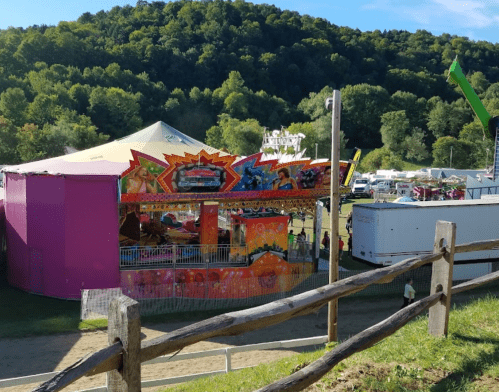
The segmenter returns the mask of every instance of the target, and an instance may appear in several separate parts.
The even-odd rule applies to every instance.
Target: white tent
[[[3,168],[2,172],[62,175],[120,175],[128,168],[133,157],[130,150],[135,150],[158,159],[164,162],[164,154],[184,156],[185,152],[195,155],[204,150],[211,154],[219,152],[221,156],[228,154],[206,145],[182,133],[163,122],[158,122],[129,136],[89,149],[57,157]]]

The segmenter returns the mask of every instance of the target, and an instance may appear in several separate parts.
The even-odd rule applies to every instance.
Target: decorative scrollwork
[[[298,213],[302,212],[307,214],[314,215],[316,207],[316,199],[271,199],[269,200],[227,200],[219,201],[219,209],[252,209],[257,210],[261,208],[267,209],[271,209],[276,212],[284,211],[287,212],[294,212]],[[140,212],[162,211],[166,212],[181,211],[187,211],[195,209],[200,209],[200,203],[193,202],[185,203],[140,203]]]

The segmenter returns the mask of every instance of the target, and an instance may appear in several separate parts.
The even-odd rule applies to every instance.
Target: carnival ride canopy
[[[211,147],[184,134],[165,123],[160,121],[148,127],[129,136],[86,150],[62,156],[23,164],[4,167],[1,171],[10,173],[29,174],[72,175],[114,175],[119,176],[130,166],[130,162],[133,158],[131,151],[137,151],[162,161],[165,155],[175,154],[180,155],[187,153],[194,155],[198,154],[203,150],[211,154],[217,153],[221,156],[229,155],[221,151]]]

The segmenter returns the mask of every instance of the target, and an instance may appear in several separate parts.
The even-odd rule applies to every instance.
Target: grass
[[[2,309],[2,316],[0,319],[0,338],[10,338],[23,337],[33,335],[43,335],[107,327],[107,320],[91,320],[83,322],[80,321],[80,302],[50,298],[27,293],[11,287],[4,280],[0,284],[0,309]]]
[[[402,392],[406,391],[435,392],[453,391],[474,392],[499,391],[499,338],[497,333],[499,316],[499,300],[496,296],[488,295],[460,308],[454,308],[451,312],[449,320],[449,333],[447,338],[437,338],[429,335],[427,331],[428,321],[427,316],[421,316],[378,344],[343,361],[307,391],[337,391],[350,390],[370,392]],[[289,375],[320,357],[333,347],[327,347],[320,350],[289,357],[276,362],[223,375],[203,379],[160,390],[169,392],[252,391]]]
[[[431,167],[432,165],[432,160],[430,157],[429,159],[416,163],[415,162],[403,161],[402,170],[403,171],[415,171],[419,170],[423,168]]]

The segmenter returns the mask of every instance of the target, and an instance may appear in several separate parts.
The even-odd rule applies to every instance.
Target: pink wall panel
[[[119,250],[118,235],[119,225],[118,210],[117,177],[105,176],[67,176],[65,180],[65,246],[64,283],[59,287],[54,287],[58,294],[51,290],[47,295],[52,295],[68,298],[81,298],[81,290],[85,289],[119,287],[120,282],[119,267]]]
[[[7,249],[7,258],[8,262],[7,267],[8,280],[11,285],[22,289],[29,290],[30,281],[29,266],[29,255],[27,241],[27,223],[26,200],[26,177],[22,175],[11,173],[5,173],[5,197],[4,202],[6,221]]]
[[[27,233],[29,253],[30,287],[30,291],[47,295],[55,295],[55,291],[63,285],[63,268],[65,261],[65,226],[64,209],[65,197],[65,178],[61,176],[44,176],[32,175],[27,177],[27,220],[28,224]]]
[[[0,199],[0,240],[5,234],[5,215],[4,200],[2,199]]]

